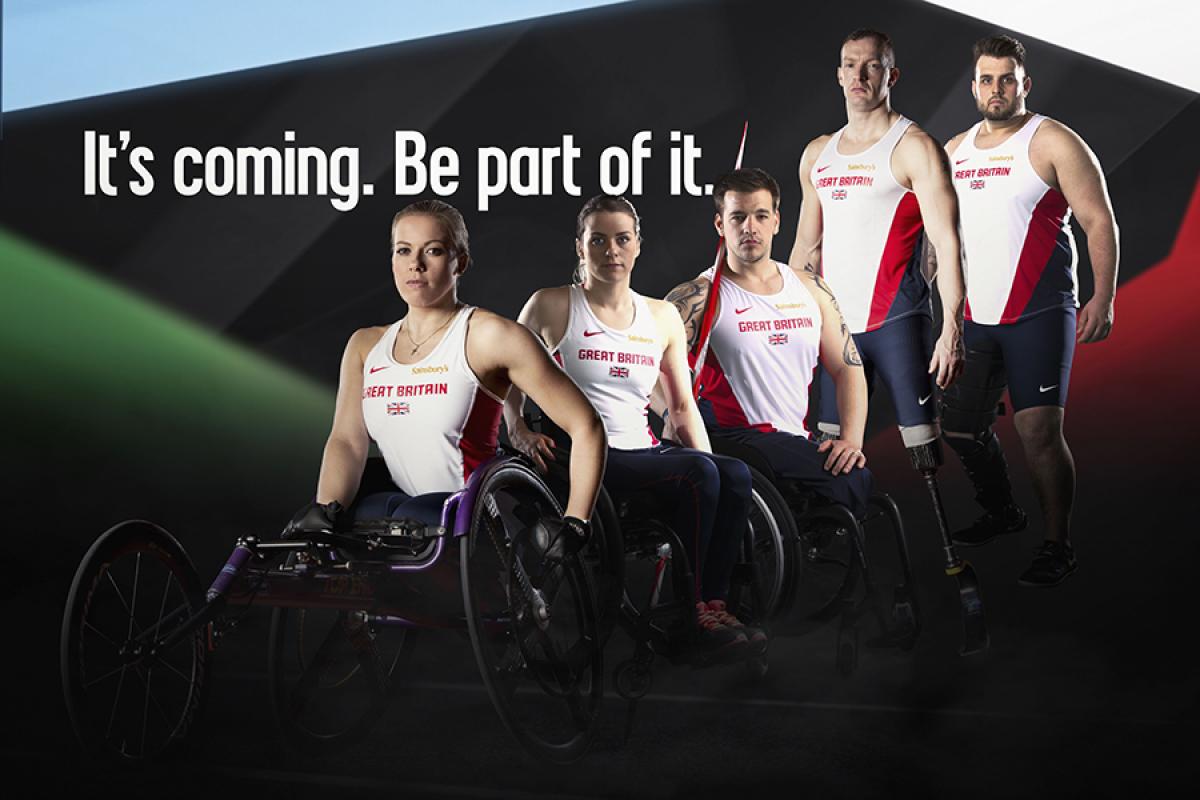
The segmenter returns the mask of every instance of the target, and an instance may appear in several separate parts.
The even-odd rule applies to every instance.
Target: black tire
[[[543,559],[545,533],[536,521],[562,515],[559,504],[537,475],[522,463],[508,461],[492,466],[484,477],[473,509],[470,533],[459,540],[463,597],[471,641],[481,676],[493,704],[505,727],[532,756],[561,764],[581,758],[594,737],[603,687],[603,663],[593,594],[587,571],[575,556],[556,563]],[[541,593],[535,602],[527,583]]]
[[[204,592],[194,567],[179,542],[159,526],[143,521],[127,521],[112,527],[93,544],[78,567],[69,592],[61,632],[60,667],[68,714],[78,739],[89,754],[133,763],[166,756],[180,748],[194,728],[204,703],[207,672],[207,626],[201,626],[165,649],[159,643],[179,624],[168,626],[150,636],[138,636],[169,617],[182,622],[196,614],[204,604]]]
[[[328,609],[301,609],[275,608],[272,614],[268,647],[268,673],[273,712],[279,732],[290,747],[306,754],[333,752],[363,738],[386,709],[388,701],[402,684],[401,675],[415,644],[416,630],[372,623],[365,612],[351,612]]]
[[[729,604],[735,609],[735,615],[745,622],[760,623],[784,614],[791,606],[796,586],[801,577],[802,563],[797,557],[797,545],[798,535],[790,509],[780,493],[766,477],[751,467],[752,485],[752,503],[749,511],[743,559],[752,556],[756,585],[751,592],[746,590],[751,587],[732,587]]]
[[[801,564],[794,590],[794,613],[792,619],[801,633],[832,620],[843,608],[845,600],[853,596],[859,584],[861,575],[861,556],[851,518],[846,511],[844,520],[838,509],[830,508],[807,515],[798,522],[800,529],[797,550],[797,562]]]
[[[601,642],[607,643],[618,621],[624,595],[625,577],[625,559],[624,544],[618,517],[609,494],[602,488],[598,495],[591,519],[591,536],[580,556],[590,573],[596,596],[597,623]],[[566,506],[569,489],[569,471],[564,459],[548,462],[547,483],[561,507]]]

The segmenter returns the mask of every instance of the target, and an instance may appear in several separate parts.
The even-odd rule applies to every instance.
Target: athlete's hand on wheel
[[[865,467],[866,458],[860,446],[846,440],[836,439],[823,441],[818,447],[818,452],[829,453],[823,468],[834,474],[845,474],[850,472],[855,468]]]
[[[937,386],[944,390],[961,374],[965,361],[965,350],[962,339],[961,329],[951,328],[945,330],[935,343],[931,360],[929,366],[928,373],[934,376]]]
[[[1094,296],[1082,309],[1077,319],[1077,341],[1081,343],[1090,343],[1104,340],[1109,334],[1113,325],[1114,313],[1112,300]]]
[[[538,470],[545,474],[548,470],[546,461],[555,461],[554,449],[555,445],[553,440],[548,436],[525,429],[510,431],[509,440],[516,449],[533,461]]]

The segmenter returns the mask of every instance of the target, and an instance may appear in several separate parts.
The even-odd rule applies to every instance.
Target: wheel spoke
[[[189,675],[186,674],[167,661],[161,659],[157,662],[159,666],[163,666],[186,682],[191,683],[193,678]]]
[[[141,552],[135,553],[135,561],[133,587],[130,603],[128,607],[130,620],[127,634],[127,638],[132,638],[136,623],[135,616],[141,560]]]
[[[140,745],[140,752],[143,757],[146,751],[145,745],[148,726],[148,715],[150,703],[150,680],[152,676],[152,668],[147,668],[146,675],[144,680],[145,692],[145,697],[143,705],[143,712]]]
[[[112,729],[115,722],[117,707],[119,703],[123,687],[126,670],[124,666],[120,669],[120,675],[111,710],[110,715],[105,734],[105,740],[111,736]]]
[[[98,677],[84,683],[83,688],[88,688],[109,678],[119,673],[123,674],[127,667],[127,665],[123,664]]]
[[[111,571],[106,569],[105,574],[117,595],[118,599],[132,621],[133,619],[133,613],[128,602],[126,601],[122,592],[112,576]]]
[[[85,629],[89,629],[107,643],[115,649],[119,650],[121,646],[115,641],[86,620],[83,620],[82,624]]]
[[[160,626],[163,621],[165,613],[167,601],[171,585],[174,580],[174,574],[168,570],[166,585],[165,584],[157,620],[154,627]]]

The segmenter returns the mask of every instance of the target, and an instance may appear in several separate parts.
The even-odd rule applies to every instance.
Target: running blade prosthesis
[[[933,471],[923,469],[922,473],[933,502],[945,557],[945,572],[956,579],[958,585],[963,626],[963,639],[959,654],[965,656],[985,651],[990,643],[981,590],[978,578],[971,564],[958,556],[950,534],[937,483]]]

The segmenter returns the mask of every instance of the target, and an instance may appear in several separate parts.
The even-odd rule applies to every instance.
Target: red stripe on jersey
[[[474,399],[459,442],[459,447],[463,461],[463,478],[465,482],[474,470],[484,461],[494,456],[498,446],[498,431],[503,405],[484,392],[482,388],[477,388]]]
[[[964,298],[965,307],[964,314],[964,320],[971,320],[972,316],[969,299]]]
[[[648,403],[646,407],[647,415],[647,422],[646,427],[647,433],[651,441],[651,447],[657,446],[660,442],[655,435],[649,423],[648,416],[650,406]]]
[[[897,205],[881,257],[866,330],[871,332],[886,322],[900,285],[914,254],[915,244],[923,228],[923,224],[919,205],[915,193],[908,190]]]
[[[1068,207],[1065,197],[1056,189],[1048,189],[1039,201],[1032,213],[1008,300],[1000,320],[1001,325],[1017,321],[1028,304],[1043,273],[1052,256]]]
[[[562,356],[560,352],[556,350],[553,354],[553,358],[560,368],[563,368],[563,360]]]
[[[712,404],[718,426],[725,428],[751,428],[765,432],[775,431],[774,427],[768,424],[752,424],[737,399],[720,365],[715,353],[710,350],[705,361],[700,378],[703,389],[702,396]]]

